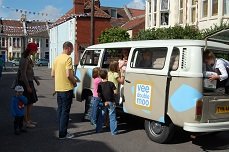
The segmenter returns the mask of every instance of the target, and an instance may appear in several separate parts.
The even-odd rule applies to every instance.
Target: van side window
[[[118,61],[123,58],[122,55],[123,57],[123,52],[127,51],[125,50],[130,50],[130,48],[122,47],[124,48],[107,48],[105,49],[105,53],[103,57],[102,64],[102,68],[109,68],[109,65],[111,61]]]
[[[156,48],[139,48],[135,49],[131,60],[131,67],[134,68],[154,69],[163,69],[165,62],[168,49],[167,47],[158,47]]]
[[[101,50],[86,50],[86,51],[83,56],[81,62],[84,64],[82,65],[96,66],[98,65],[99,57],[99,56],[101,52]]]
[[[176,71],[178,69],[179,65],[179,61],[180,53],[179,48],[175,47],[174,46],[170,60],[169,70],[172,71]]]

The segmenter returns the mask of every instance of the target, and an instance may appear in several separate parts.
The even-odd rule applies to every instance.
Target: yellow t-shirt
[[[53,65],[53,69],[55,73],[55,91],[60,91],[60,92],[72,90],[74,87],[73,85],[67,77],[66,74],[66,70],[70,69],[73,70],[72,59],[69,55],[65,54],[62,54],[57,57],[56,58]]]
[[[114,83],[116,88],[116,90],[114,90],[114,93],[117,94],[118,86],[118,82],[117,77],[118,79],[119,75],[117,72],[113,72],[109,71],[108,74],[108,81],[110,81]]]

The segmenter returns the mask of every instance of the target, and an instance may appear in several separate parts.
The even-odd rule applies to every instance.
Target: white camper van
[[[94,45],[86,48],[82,56],[80,64],[75,75],[81,79],[81,81],[76,90],[76,95],[79,100],[86,97],[88,92],[92,91],[92,69],[95,67],[108,68],[109,64],[111,60],[118,60],[123,49],[130,49],[125,76],[124,91],[123,95],[125,100],[123,103],[123,112],[141,117],[145,119],[145,130],[149,138],[154,141],[160,143],[168,142],[174,134],[174,126],[178,126],[189,132],[212,132],[229,130],[229,96],[217,90],[215,82],[208,81],[204,76],[205,70],[205,66],[203,62],[203,50],[210,49],[217,55],[229,55],[229,46],[225,44],[214,42],[207,42],[207,48],[205,40],[149,40],[145,41],[138,41],[120,42]],[[151,53],[149,62],[143,58],[144,51]],[[148,62],[147,66],[140,64],[140,62]]]

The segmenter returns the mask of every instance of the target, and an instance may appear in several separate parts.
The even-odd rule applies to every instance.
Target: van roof
[[[93,45],[88,47],[88,49],[94,49],[111,48],[123,48],[140,47],[151,47],[155,45],[156,46],[193,46],[205,46],[205,41],[203,40],[191,40],[177,39],[174,39],[170,40],[146,40],[134,41],[118,42],[99,44]],[[229,45],[228,45],[221,43],[209,41],[207,43],[208,48],[209,47],[220,48],[224,49],[229,50]]]

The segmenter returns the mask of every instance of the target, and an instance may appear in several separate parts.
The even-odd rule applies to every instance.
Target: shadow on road
[[[192,143],[201,147],[204,151],[213,150],[225,150],[229,149],[229,142],[228,138],[225,137],[229,137],[229,132],[220,132],[222,133],[213,134],[215,133],[211,134],[208,134],[198,137],[192,141]]]

